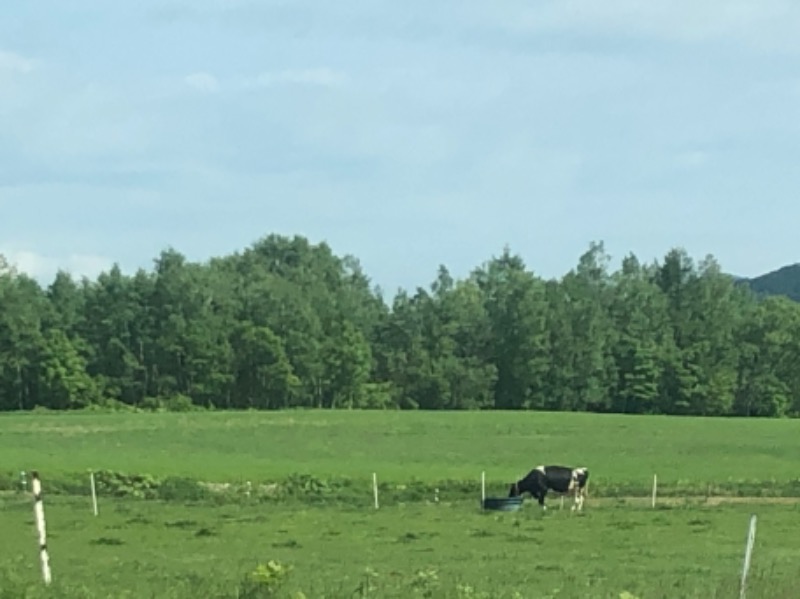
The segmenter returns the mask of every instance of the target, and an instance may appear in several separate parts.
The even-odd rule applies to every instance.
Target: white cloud
[[[294,85],[302,85],[326,87],[331,87],[340,85],[344,83],[346,79],[343,73],[327,68],[316,68],[314,69],[291,69],[274,72],[264,72],[248,82],[248,87],[266,87],[283,84]]]
[[[184,82],[191,87],[203,92],[210,93],[218,91],[219,87],[219,83],[216,77],[206,72],[198,72],[187,76],[184,78]]]
[[[12,52],[8,52],[0,50],[0,71],[9,71],[21,73],[28,73],[34,69],[35,65],[35,61],[24,57]]]
[[[92,254],[70,254],[62,258],[44,255],[30,250],[20,249],[14,249],[6,250],[0,247],[0,255],[5,257],[9,265],[18,271],[26,274],[37,280],[42,284],[48,284],[52,281],[59,269],[70,273],[77,278],[84,276],[94,280],[101,272],[109,270],[113,264],[112,260],[106,257]]]

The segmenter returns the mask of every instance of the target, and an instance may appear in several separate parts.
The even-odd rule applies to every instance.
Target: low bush
[[[306,473],[294,473],[280,480],[227,482],[221,483],[198,481],[192,478],[171,476],[159,477],[143,473],[127,473],[109,470],[95,471],[97,493],[102,496],[183,502],[211,501],[217,504],[255,501],[264,503],[297,502],[317,505],[360,506],[371,501],[372,483],[371,478],[321,477]],[[718,481],[713,484],[691,480],[659,481],[658,496],[664,498],[704,499],[708,497],[800,497],[800,479],[755,481],[741,480]],[[425,502],[429,503],[477,500],[480,483],[470,480],[423,481],[412,479],[405,482],[385,481],[378,484],[381,505]],[[651,481],[612,481],[590,479],[589,498],[644,498],[652,495]],[[53,495],[86,495],[91,492],[87,473],[50,477],[43,481],[45,493]],[[0,471],[0,491],[23,491],[20,474],[10,471]],[[506,496],[507,485],[495,483],[487,487],[487,496]],[[30,490],[29,474],[26,489]]]

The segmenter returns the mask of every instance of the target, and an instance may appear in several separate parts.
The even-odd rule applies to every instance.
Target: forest
[[[194,263],[172,247],[161,251],[152,268],[125,275],[116,265],[93,280],[60,272],[44,287],[0,258],[0,410],[138,409],[149,410],[329,408],[449,410],[531,410],[767,417],[800,416],[800,304],[785,297],[758,295],[723,272],[712,255],[696,261],[681,249],[672,249],[660,260],[646,264],[630,253],[613,272],[602,242],[591,243],[574,268],[559,279],[543,279],[507,248],[458,281],[441,265],[428,287],[398,291],[390,298],[372,284],[354,256],[337,256],[327,244],[274,234],[263,237],[242,251]]]

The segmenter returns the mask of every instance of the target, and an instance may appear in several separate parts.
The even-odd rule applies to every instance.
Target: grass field
[[[54,589],[48,596],[92,599],[96,597],[234,597],[245,575],[270,559],[294,568],[276,596],[295,597],[299,590],[307,597],[501,597],[618,598],[623,590],[642,598],[736,597],[750,506],[729,505],[718,507],[678,506],[655,509],[623,505],[588,508],[582,515],[556,509],[544,514],[530,503],[518,514],[480,513],[475,503],[394,506],[376,511],[324,507],[244,505],[194,506],[125,500],[104,501],[100,515],[95,519],[87,501],[58,497],[48,503],[47,514]],[[797,506],[758,506],[759,526],[748,597],[782,599],[796,596],[795,582],[800,570],[800,547],[797,542]],[[0,513],[0,562],[13,574],[0,575],[0,597],[38,597],[29,593],[40,586],[30,503],[4,499]],[[242,596],[272,596],[267,593]]]
[[[655,472],[661,481],[696,481],[701,485],[731,481],[796,481],[797,441],[800,437],[800,420],[715,419],[522,412],[349,412],[292,411],[264,413],[113,414],[0,414],[0,469],[38,468],[46,478],[94,468],[192,477],[210,481],[267,480],[301,472],[323,477],[346,476],[368,479],[374,471],[385,481],[427,480],[476,480],[485,469],[492,480],[508,481],[540,463],[584,464],[592,471],[592,484],[641,482],[646,488]]]
[[[757,513],[759,525],[749,599],[793,597],[800,564],[798,536],[800,486],[796,465],[800,422],[525,413],[297,412],[271,413],[111,414],[17,414],[0,416],[0,496],[0,599],[23,597],[259,597],[263,596],[304,597],[619,597],[624,590],[640,597],[736,597],[749,514]],[[224,482],[278,482],[299,472],[323,481],[350,477],[350,485],[329,487],[322,502],[319,489],[301,486],[278,502],[267,496],[176,497],[172,502],[100,496],[100,517],[94,518],[88,497],[69,494],[52,495],[53,481],[76,479],[88,489],[87,468]],[[583,515],[560,510],[554,498],[546,515],[530,500],[518,514],[481,513],[478,509],[480,471],[486,470],[491,494],[505,494],[509,481],[540,463],[586,464],[591,470],[590,496]],[[13,490],[20,470],[39,469],[45,484],[49,542],[56,584],[44,595],[40,584],[30,497]],[[274,596],[266,573],[255,583],[245,576],[271,559],[293,569]],[[664,501],[654,511],[647,500],[653,473],[657,473]],[[373,510],[369,482],[374,471],[381,479],[381,509]],[[712,505],[705,496],[710,488],[715,496],[739,495],[739,503]],[[780,504],[753,503],[751,495],[783,496]],[[415,481],[422,483],[416,496],[398,492]],[[441,503],[432,503],[432,487],[441,487]]]

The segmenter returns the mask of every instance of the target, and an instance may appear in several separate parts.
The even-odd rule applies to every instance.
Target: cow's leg
[[[583,488],[576,487],[575,492],[575,502],[572,509],[578,511],[582,511],[583,503],[584,499],[583,492]]]
[[[538,498],[538,502],[541,507],[545,512],[547,508],[545,504],[545,498],[547,493],[546,489],[540,491]]]
[[[568,490],[573,496],[573,504],[571,507],[571,511],[578,509],[579,497],[580,489],[574,473],[572,477],[569,484]]]

